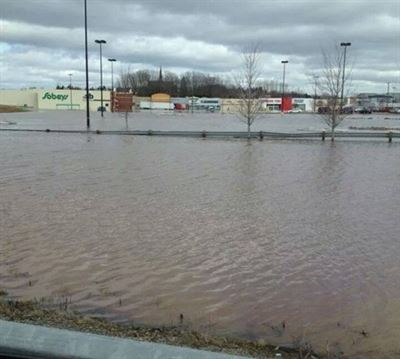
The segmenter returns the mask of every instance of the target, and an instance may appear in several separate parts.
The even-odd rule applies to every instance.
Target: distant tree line
[[[149,96],[154,93],[159,92],[164,92],[169,94],[174,97],[207,97],[230,98],[238,97],[241,89],[235,84],[219,76],[209,74],[200,72],[186,72],[180,75],[170,71],[159,72],[146,69],[142,70],[121,72],[118,83],[119,90],[131,90],[136,96]],[[275,97],[281,96],[281,84],[273,81],[266,81],[257,87],[257,93],[262,97],[270,96]],[[289,91],[285,87],[285,93],[290,96],[297,97],[310,97],[309,95],[300,91]]]
[[[133,71],[122,71],[116,83],[118,91],[127,91],[131,90],[135,95],[146,97],[158,92],[164,92],[169,94],[174,97],[189,97],[193,96],[198,97],[235,98],[240,97],[241,91],[240,86],[232,81],[227,80],[219,76],[195,71],[191,72],[186,72],[180,75],[170,71],[161,71],[144,69]],[[276,81],[262,81],[255,90],[260,97],[280,97],[282,93],[282,84]],[[312,97],[300,90],[290,90],[285,85],[285,96],[298,97]],[[56,89],[70,89],[70,85],[57,84]],[[90,87],[90,90],[100,90],[100,87]],[[83,88],[76,86],[72,86],[72,89],[79,90]],[[107,86],[103,86],[103,90],[112,90]]]
[[[57,90],[83,90],[86,89],[78,86],[74,86],[57,84],[56,87]],[[96,87],[93,87],[93,86],[89,88],[90,91],[97,90],[101,90],[101,88],[100,86]],[[111,90],[111,87],[103,86],[103,90]]]
[[[61,90],[66,89],[81,90],[81,87],[68,85],[66,86],[58,84],[57,83],[56,89]]]

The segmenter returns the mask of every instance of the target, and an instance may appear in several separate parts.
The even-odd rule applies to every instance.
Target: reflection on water
[[[87,312],[96,312],[115,320],[131,320],[148,324],[175,323],[181,312],[197,328],[255,338],[264,338],[275,343],[288,343],[295,337],[306,335],[316,347],[325,348],[328,339],[333,349],[376,357],[376,353],[389,357],[400,350],[398,340],[400,333],[399,224],[400,194],[400,158],[398,144],[341,142],[336,144],[313,142],[223,141],[188,139],[40,134],[0,133],[0,250],[0,284],[8,291],[23,298],[71,296],[74,307]],[[287,328],[283,333],[275,328],[284,320]],[[366,339],[360,333],[363,329],[370,334]]]

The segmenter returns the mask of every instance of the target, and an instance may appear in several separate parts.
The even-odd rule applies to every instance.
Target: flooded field
[[[261,339],[279,344],[291,343],[297,338],[307,338],[316,348],[325,349],[328,340],[332,352],[358,354],[366,358],[396,358],[400,351],[400,245],[400,143],[339,141],[335,144],[312,141],[285,141],[203,140],[199,139],[0,132],[0,287],[21,298],[71,298],[73,308],[118,321],[130,321],[155,325],[177,323],[180,314],[197,329],[215,333]],[[243,130],[244,124],[232,117],[198,115],[178,117],[149,114],[130,118],[128,124],[133,129],[222,129]],[[84,115],[51,113],[2,114],[0,120],[16,121],[19,128],[85,128]],[[288,131],[324,127],[317,118],[304,115],[274,116],[256,123],[255,129]],[[123,117],[115,116],[101,120],[96,113],[93,129],[121,129],[126,125]],[[342,127],[361,122],[400,124],[396,119],[355,117],[343,123]]]

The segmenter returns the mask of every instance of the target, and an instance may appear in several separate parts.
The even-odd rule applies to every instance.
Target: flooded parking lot
[[[215,140],[114,136],[0,132],[0,284],[11,294],[25,298],[70,298],[74,308],[118,321],[130,321],[155,325],[176,323],[181,313],[195,327],[201,330],[265,340],[275,343],[288,343],[299,337],[307,337],[316,347],[325,348],[327,340],[334,349],[367,357],[392,357],[400,351],[400,287],[399,270],[400,148],[398,143],[374,142],[312,142]],[[132,114],[127,125],[133,129],[221,129],[243,130],[244,125],[232,116],[198,114],[194,117],[153,114]],[[1,114],[1,119],[14,120],[18,128],[85,128],[84,116],[58,113]],[[273,116],[255,123],[255,129],[289,131],[324,127],[319,119],[305,115]],[[95,114],[93,129],[122,129],[127,124],[122,116],[107,117],[103,120]],[[396,119],[354,117],[341,125],[345,128],[354,122],[399,123]],[[283,320],[286,324],[286,330],[277,330]]]
[[[126,121],[124,113],[105,113],[103,118],[97,113],[91,113],[91,130],[98,130],[151,130],[214,131],[246,131],[246,126],[238,115],[201,112],[192,113],[184,112],[143,111],[130,113]],[[0,128],[50,129],[77,130],[86,130],[86,113],[82,111],[44,111],[40,112],[0,114]],[[321,115],[301,113],[291,114],[271,113],[267,114],[261,114],[252,127],[252,131],[288,132],[317,131],[328,129]],[[354,128],[366,128],[371,127],[390,128],[400,131],[400,114],[375,113],[373,114],[355,114],[347,116],[343,122],[338,126],[338,131],[343,131]]]

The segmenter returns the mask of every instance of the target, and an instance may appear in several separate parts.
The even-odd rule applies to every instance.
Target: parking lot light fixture
[[[105,40],[95,40],[95,43],[99,44],[100,50],[100,83],[101,101],[101,117],[104,117],[103,96],[103,83],[102,64],[102,45],[107,43],[106,42]]]
[[[85,67],[86,87],[86,124],[88,131],[90,128],[90,123],[89,92],[89,80],[88,59],[88,46],[87,25],[87,0],[84,0],[84,22],[85,32],[84,30],[85,36]]]
[[[283,74],[282,91],[281,108],[281,112],[283,113],[284,98],[285,92],[285,69],[286,65],[288,62],[288,60],[282,60],[281,62],[283,65]]]
[[[71,111],[73,107],[72,98],[72,73],[69,73],[68,76],[69,76],[69,80],[70,84],[69,82],[70,94],[70,109]]]
[[[108,60],[111,64],[111,91],[114,92],[114,88],[113,75],[113,63],[117,61],[117,60],[113,58],[109,58]]]
[[[344,95],[344,89],[345,75],[346,57],[346,53],[347,47],[351,46],[351,43],[349,42],[341,42],[339,46],[344,47],[343,67],[342,74],[342,79],[341,98],[340,105],[341,109],[343,107]]]

